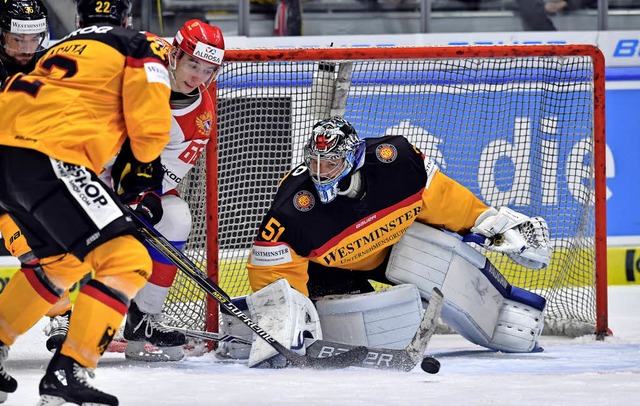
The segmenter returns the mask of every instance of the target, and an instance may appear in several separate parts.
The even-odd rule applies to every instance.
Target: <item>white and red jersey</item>
[[[171,105],[172,123],[170,131],[170,140],[161,154],[161,163],[163,167],[164,175],[161,190],[155,190],[160,196],[168,193],[177,194],[175,190],[182,179],[195,164],[210,138],[217,119],[210,93],[202,86],[197,96],[174,99],[177,95],[179,98],[182,94],[172,92],[171,99]],[[105,169],[99,176],[102,181],[113,187],[111,172],[115,157],[105,165]]]
[[[170,132],[170,141],[161,154],[161,161],[164,171],[164,176],[161,193],[164,194],[176,188],[183,178],[196,163],[200,155],[206,146],[211,136],[213,128],[216,123],[216,116],[211,97],[206,89],[200,87],[200,93],[192,104],[183,107],[178,103],[171,102],[172,124]]]

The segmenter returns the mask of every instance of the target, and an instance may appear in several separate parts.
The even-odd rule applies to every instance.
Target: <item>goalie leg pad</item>
[[[486,257],[456,238],[441,231],[420,223],[414,223],[392,249],[386,272],[387,278],[394,283],[410,283],[416,285],[422,297],[428,300],[434,286],[442,290],[445,300],[442,312],[442,319],[457,332],[473,342],[482,345],[488,342],[494,330],[502,304],[503,296],[478,268],[486,263]]]
[[[304,338],[322,339],[322,331],[317,311],[310,299],[292,288],[285,279],[279,279],[247,297],[248,308],[251,314],[255,316],[256,323],[284,346],[301,355],[306,353]],[[271,345],[261,338],[255,338],[251,347],[248,364],[249,367],[265,366],[274,367],[285,367],[286,361]]]
[[[441,231],[420,223],[413,223],[392,250],[386,272],[387,278],[394,283],[410,283],[416,285],[422,297],[428,300],[432,289],[437,286],[443,293],[445,298],[442,313],[443,321],[468,340],[474,343],[491,349],[504,350],[510,346],[516,350],[535,346],[537,336],[531,337],[528,345],[512,345],[511,343],[493,342],[505,299],[512,299],[516,302],[526,303],[542,311],[544,307],[544,299],[519,288],[520,298],[511,298],[511,292],[513,288],[485,256],[457,238]]]
[[[369,293],[353,295],[334,295],[324,296],[315,302],[322,328],[324,339],[335,342],[354,345],[362,345],[381,348],[396,349],[404,349],[411,341],[421,321],[424,311],[422,307],[420,294],[415,285],[403,284]]]
[[[125,350],[125,358],[131,360],[150,362],[159,362],[178,361],[184,358],[183,346],[165,347],[160,348],[143,341],[128,341]]]
[[[250,341],[253,339],[253,331],[243,322],[235,316],[229,313],[225,310],[221,308],[220,319],[219,334],[224,335],[235,336]],[[251,345],[239,343],[227,342],[219,342],[216,352],[219,356],[235,359],[248,359],[251,347]],[[253,318],[248,309],[246,296],[235,298],[231,301],[252,320]]]
[[[512,295],[512,298],[504,300],[497,324],[491,342],[492,348],[506,352],[525,352],[540,351],[537,345],[540,336],[544,326],[544,301],[541,308],[538,301],[541,297],[533,293],[513,287],[514,290],[519,290],[519,295]],[[516,299],[515,296],[524,297]]]

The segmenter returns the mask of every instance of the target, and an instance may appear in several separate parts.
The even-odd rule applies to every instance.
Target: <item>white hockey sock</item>
[[[134,300],[138,306],[138,307],[143,313],[158,314],[162,312],[164,301],[171,287],[163,287],[147,282],[137,294]]]

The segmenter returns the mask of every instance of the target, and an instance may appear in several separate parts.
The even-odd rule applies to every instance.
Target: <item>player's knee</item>
[[[192,224],[192,219],[188,204],[184,200],[177,196],[173,195],[163,195],[162,199],[163,215],[161,220],[155,227],[161,234],[171,241],[186,241],[191,230]]]
[[[40,263],[47,277],[57,286],[65,290],[68,289],[85,275],[91,271],[91,266],[87,263],[81,261],[71,254],[65,254],[56,256],[44,258],[40,259]]]
[[[107,286],[117,290],[132,298],[144,286],[151,274],[152,268],[152,261],[146,249],[141,242],[132,236],[128,235],[123,235],[110,240],[95,248],[87,257],[87,261],[91,263],[95,272],[95,279]]]

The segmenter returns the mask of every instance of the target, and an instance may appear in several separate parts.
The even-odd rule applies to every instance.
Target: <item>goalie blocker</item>
[[[417,286],[422,297],[428,300],[431,290],[436,287],[442,290],[445,298],[442,313],[443,321],[468,340],[486,348],[507,352],[528,352],[540,350],[537,343],[543,328],[543,315],[546,303],[544,298],[534,293],[510,285],[504,277],[485,256],[454,236],[420,223],[414,223],[392,249],[386,273],[387,278],[394,283],[409,283]]]
[[[235,305],[258,324],[271,331],[274,338],[284,346],[301,355],[306,353],[304,342],[305,338],[322,339],[322,332],[317,313],[310,299],[293,289],[285,279],[280,279],[249,295],[232,299]],[[241,338],[248,341],[253,341],[252,345],[226,342],[221,343],[217,350],[217,354],[226,357],[237,359],[248,359],[248,367],[263,367],[278,368],[286,366],[286,360],[271,346],[264,340],[255,340],[253,331],[249,328],[236,317],[223,310],[221,314],[220,325],[220,334],[225,334]]]

